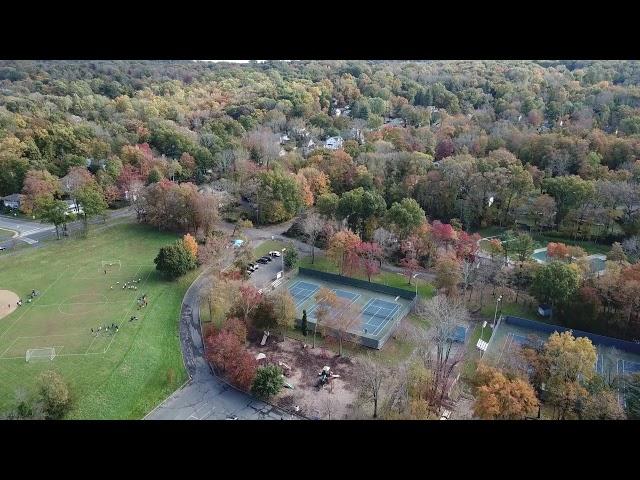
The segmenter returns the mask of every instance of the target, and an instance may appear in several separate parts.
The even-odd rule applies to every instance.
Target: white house
[[[22,195],[17,193],[15,193],[1,198],[5,207],[15,209],[19,209],[21,204]]]
[[[325,143],[325,147],[331,150],[336,150],[342,148],[343,144],[343,138],[339,136],[335,136],[337,137],[329,137],[326,141]]]

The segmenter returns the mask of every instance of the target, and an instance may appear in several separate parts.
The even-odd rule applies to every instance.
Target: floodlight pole
[[[494,328],[495,327],[497,314],[498,306],[502,299],[502,295],[501,295],[497,298],[496,303],[496,307],[494,315],[494,319],[493,321],[492,328]]]
[[[421,273],[420,271],[412,276],[413,279],[415,279],[422,274]],[[418,295],[418,285],[416,280],[415,285],[416,289],[415,294],[416,292],[416,298]]]
[[[286,249],[286,247],[283,247],[281,253],[282,271],[284,276],[284,253]]]

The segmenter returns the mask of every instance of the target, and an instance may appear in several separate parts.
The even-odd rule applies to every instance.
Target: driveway
[[[175,392],[160,405],[144,418],[151,420],[224,420],[232,417],[242,420],[279,420],[300,419],[267,403],[257,400],[251,396],[227,385],[212,373],[204,357],[204,348],[200,327],[199,312],[200,290],[208,284],[210,277],[204,272],[188,289],[183,300],[181,315],[180,332],[181,345],[185,364],[191,378],[184,387]]]

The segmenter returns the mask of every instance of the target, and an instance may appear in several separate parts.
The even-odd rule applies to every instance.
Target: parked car
[[[249,269],[247,269],[246,272],[249,276],[250,275],[253,273],[253,270]]]
[[[6,247],[2,246],[0,246],[0,251],[6,250]]]
[[[269,263],[263,258],[259,258],[258,260],[257,258],[257,262],[263,264]]]
[[[281,255],[282,254],[278,251],[270,251],[269,254],[271,257],[280,257]]]
[[[267,262],[271,262],[273,260],[272,257],[268,256],[264,256],[260,258],[264,259]]]

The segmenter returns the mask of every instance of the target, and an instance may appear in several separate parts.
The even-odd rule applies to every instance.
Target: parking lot
[[[277,273],[283,269],[283,262],[282,257],[272,257],[272,261],[265,264],[258,263],[258,269],[250,275],[250,282],[254,284],[257,288],[262,289],[271,284],[276,278]]]

